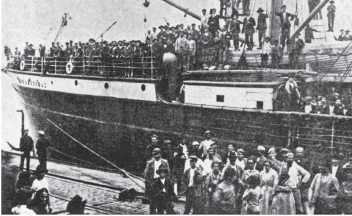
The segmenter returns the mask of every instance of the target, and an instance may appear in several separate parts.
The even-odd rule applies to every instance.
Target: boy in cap
[[[268,64],[268,57],[270,53],[272,48],[271,45],[270,41],[270,37],[265,37],[264,41],[263,46],[261,57],[262,63],[262,67],[266,68]]]
[[[344,35],[344,29],[341,29],[340,32],[340,34],[338,38],[335,37],[337,36],[334,36],[335,40],[339,41],[343,41]]]
[[[36,179],[33,181],[31,189],[33,193],[32,198],[36,197],[35,196],[35,192],[36,192],[42,189],[42,188],[46,188],[50,194],[49,186],[47,178],[45,178],[45,174],[48,173],[48,170],[40,165],[38,165],[34,173],[36,175]],[[50,204],[50,201],[49,202]]]
[[[347,30],[344,32],[346,33],[344,37],[343,36],[343,41],[348,41],[352,40],[352,35],[349,35],[349,32],[351,31]]]
[[[39,134],[39,138],[35,146],[37,150],[38,158],[40,164],[45,170],[47,167],[47,147],[48,149],[51,145],[49,141],[45,138],[44,131],[39,131],[38,134]]]
[[[159,176],[159,177],[155,179],[151,186],[152,190],[152,201],[151,205],[154,204],[157,209],[157,214],[163,214],[166,210],[166,214],[173,214],[175,213],[172,206],[172,201],[178,200],[177,199],[176,195],[174,192],[173,182],[167,177],[168,173],[168,168],[161,164],[156,172]]]
[[[187,187],[186,192],[186,201],[184,214],[189,214],[192,208],[193,208],[193,214],[203,214],[205,213],[205,209],[203,203],[203,174],[202,176],[203,170],[196,166],[196,165],[200,159],[198,159],[195,155],[191,155],[189,158],[190,162],[190,167],[185,170],[183,178],[184,184]]]
[[[208,129],[204,134],[205,140],[200,143],[199,150],[202,150],[203,154],[202,157],[206,157],[208,153],[209,152],[207,152],[211,145],[212,144],[215,142],[211,140],[212,136],[210,131]]]
[[[327,7],[328,15],[327,13],[328,21],[328,28],[329,26],[328,32],[333,32],[334,23],[336,8],[334,4],[334,1],[330,1],[330,5]]]

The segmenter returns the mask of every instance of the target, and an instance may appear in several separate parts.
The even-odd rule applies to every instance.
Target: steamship
[[[144,168],[146,158],[145,153],[151,134],[158,134],[161,139],[170,139],[177,144],[181,137],[186,137],[190,142],[196,140],[201,141],[205,130],[211,130],[215,142],[219,143],[220,151],[224,151],[227,144],[231,143],[248,151],[259,145],[282,147],[292,147],[300,145],[318,152],[330,153],[334,151],[343,151],[351,147],[352,139],[352,117],[317,114],[309,114],[292,111],[285,111],[279,107],[285,91],[285,84],[291,73],[298,79],[297,83],[301,92],[309,91],[326,95],[328,87],[335,87],[342,91],[352,87],[352,78],[350,70],[352,60],[350,47],[345,41],[325,48],[333,51],[320,57],[314,50],[314,44],[305,48],[305,54],[300,60],[304,68],[295,70],[262,68],[255,63],[259,51],[247,52],[248,70],[198,70],[181,73],[175,66],[177,59],[171,54],[164,54],[162,65],[152,58],[139,59],[134,63],[130,61],[109,63],[89,58],[77,60],[71,59],[65,60],[48,57],[43,58],[31,57],[12,60],[2,71],[11,78],[13,87],[18,94],[32,131],[44,130],[52,145],[50,157],[63,160],[74,160],[70,156],[99,165],[106,166],[105,162],[80,144],[85,146],[120,167],[138,173]],[[169,81],[162,74],[181,74],[182,79],[178,85],[179,93],[176,100],[170,100],[168,96]],[[328,1],[324,0],[302,23],[293,35],[298,34]],[[280,9],[282,2],[276,0],[270,5]],[[272,26],[270,31],[274,40],[277,29]],[[233,52],[233,63],[238,62],[238,53]],[[190,13],[189,9],[182,9],[186,12]],[[320,65],[316,59],[323,61]],[[174,5],[171,1],[165,1]]]

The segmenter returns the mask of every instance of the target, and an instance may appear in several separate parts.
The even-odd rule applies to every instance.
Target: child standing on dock
[[[166,211],[167,214],[174,214],[174,211],[172,205],[172,201],[177,199],[175,192],[174,194],[174,189],[172,181],[168,178],[167,179],[167,175],[169,171],[167,167],[163,165],[160,165],[158,170],[156,171],[159,176],[152,184],[152,202],[157,209],[157,214],[162,214]]]

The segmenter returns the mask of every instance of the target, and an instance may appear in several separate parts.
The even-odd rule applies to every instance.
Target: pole
[[[99,38],[100,36],[103,41],[103,36],[106,32],[110,30],[110,28],[116,24],[117,22],[116,20],[112,25],[103,32],[96,40],[100,39]]]
[[[201,20],[201,17],[195,13],[191,11],[189,11],[189,9],[183,7],[179,5],[178,5],[170,0],[161,0],[176,8],[184,12],[189,15],[198,20]]]
[[[309,15],[308,17],[298,28],[292,35],[290,38],[290,41],[294,39],[296,35],[298,35],[314,17],[330,0],[323,0]]]
[[[17,112],[21,112],[22,116],[21,132],[21,137],[24,133],[24,114],[23,110],[17,110]]]
[[[331,156],[333,154],[334,144],[334,139],[335,125],[335,120],[333,120],[332,123],[332,128],[331,143],[331,148],[330,146],[331,150]]]

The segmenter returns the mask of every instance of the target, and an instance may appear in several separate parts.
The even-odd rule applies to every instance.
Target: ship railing
[[[106,58],[99,56],[61,57],[45,56],[47,57],[30,57],[22,58],[19,66],[21,70],[36,72],[40,72],[44,74],[48,73],[63,74],[71,74],[91,76],[121,76],[132,77],[155,78],[160,72],[161,60],[155,57],[145,57],[123,58]]]

